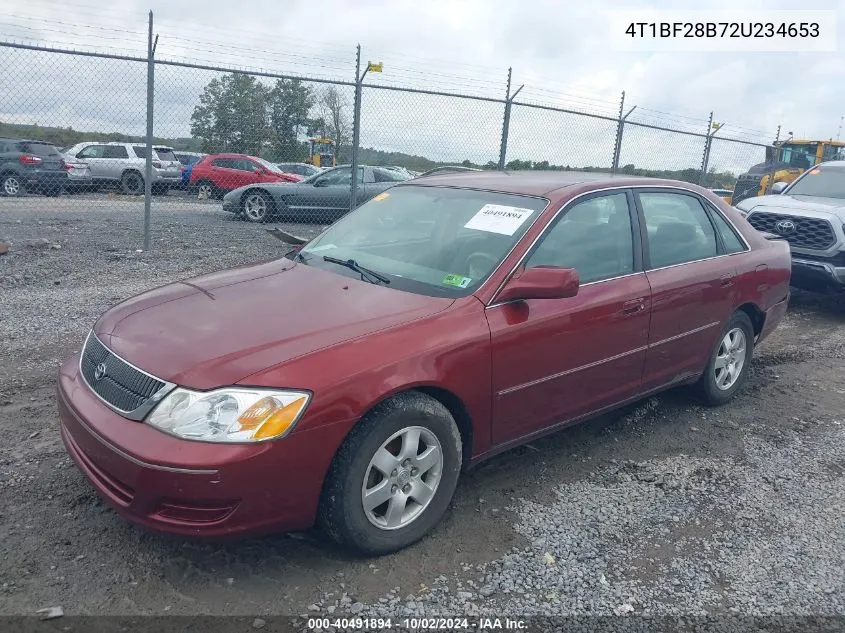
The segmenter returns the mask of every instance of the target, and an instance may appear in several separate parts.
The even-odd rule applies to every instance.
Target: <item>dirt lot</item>
[[[324,614],[350,611],[361,614],[548,613],[642,613],[845,614],[845,299],[796,294],[784,325],[757,350],[749,383],[732,404],[714,411],[692,403],[686,390],[673,391],[501,456],[463,477],[452,509],[434,534],[405,552],[375,560],[356,560],[313,534],[288,535],[223,545],[168,538],[139,531],[107,509],[68,458],[59,437],[53,389],[59,361],[78,348],[96,316],[118,300],[170,280],[279,255],[282,245],[257,226],[231,219],[214,204],[181,204],[177,199],[157,201],[153,219],[155,247],[152,253],[139,253],[142,204],[119,199],[84,202],[35,198],[0,201],[0,241],[11,242],[10,254],[0,256],[0,470],[0,614],[25,614],[58,604],[69,614]],[[313,235],[320,227],[297,226],[295,231]]]

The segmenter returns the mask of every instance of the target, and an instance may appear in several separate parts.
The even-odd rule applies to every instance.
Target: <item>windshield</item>
[[[804,176],[797,180],[793,184],[785,193],[792,195],[799,195],[845,199],[845,166],[817,166],[808,171]]]
[[[388,277],[391,288],[432,296],[460,297],[471,293],[483,283],[507,255],[547,204],[545,199],[492,192],[442,187],[400,186],[381,193],[333,225],[301,250],[304,263],[352,277],[360,277],[355,271],[323,260],[324,256],[345,260],[353,259],[358,265]]]

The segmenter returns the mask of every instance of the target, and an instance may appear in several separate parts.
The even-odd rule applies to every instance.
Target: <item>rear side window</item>
[[[105,146],[104,151],[103,158],[118,159],[123,159],[128,158],[128,153],[125,147],[121,146]]]
[[[714,222],[725,246],[726,252],[730,254],[744,251],[745,247],[735,231],[720,213],[713,211],[711,214]]]
[[[36,156],[45,157],[54,157],[59,156],[59,152],[54,145],[43,143],[22,143],[20,146],[22,151]]]
[[[146,158],[147,156],[147,151],[145,146],[133,146],[133,150],[136,156],[140,158]]]
[[[234,168],[232,159],[221,158],[217,158],[212,161],[212,165],[216,167],[225,168]]]
[[[651,268],[660,268],[709,258],[718,255],[716,235],[706,212],[699,201],[693,196],[674,193],[638,193],[647,229]]]

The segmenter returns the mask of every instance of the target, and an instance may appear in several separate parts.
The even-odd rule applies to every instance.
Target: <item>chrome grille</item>
[[[780,235],[792,245],[798,247],[819,250],[826,250],[835,244],[836,238],[830,223],[823,219],[763,212],[754,212],[746,218],[752,226],[758,230]],[[778,223],[785,220],[790,221],[794,224],[794,228],[789,232],[778,229]]]
[[[133,367],[107,349],[92,332],[87,340],[81,356],[80,369],[87,384],[99,397],[114,408],[122,412],[130,413],[146,405],[152,396],[161,390],[167,384]],[[104,367],[106,373],[100,377],[95,376],[98,366]]]

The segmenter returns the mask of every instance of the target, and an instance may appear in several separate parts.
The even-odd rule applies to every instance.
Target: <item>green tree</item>
[[[206,85],[200,97],[200,103],[195,107],[191,119],[191,134],[201,141],[202,151],[211,153],[224,152],[244,153],[255,155],[259,154],[267,134],[267,111],[268,89],[254,77],[237,73],[230,73],[214,79]]]
[[[277,160],[300,160],[304,159],[305,145],[298,139],[310,128],[314,126],[314,121],[308,117],[315,104],[315,96],[310,88],[297,79],[287,80],[279,79],[268,93],[269,135],[270,155]]]

